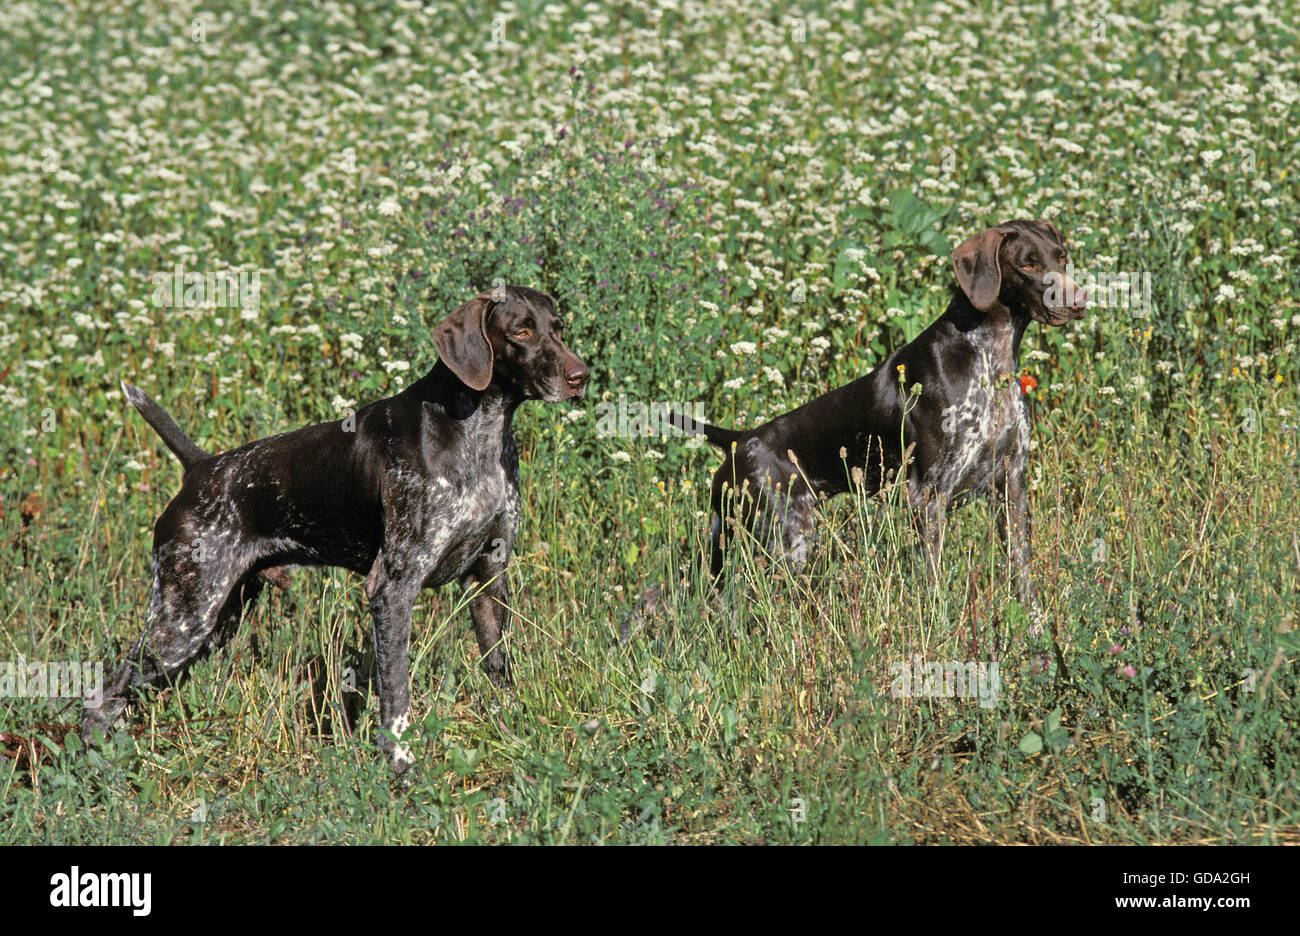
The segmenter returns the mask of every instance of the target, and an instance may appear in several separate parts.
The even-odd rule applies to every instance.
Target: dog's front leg
[[[380,731],[378,744],[396,774],[402,775],[414,761],[409,750],[400,740],[410,725],[409,646],[413,605],[422,583],[413,576],[394,572],[385,562],[385,554],[381,550],[365,583],[372,617],[380,708]]]
[[[1043,614],[1037,591],[1031,575],[1031,524],[1024,470],[1011,470],[993,490],[992,501],[999,535],[1005,545],[1012,570],[1017,598],[1031,618],[1030,636],[1041,634]]]
[[[914,527],[919,539],[919,549],[924,559],[928,575],[932,583],[937,585],[941,580],[940,574],[944,528],[946,513],[946,498],[931,490],[926,490],[918,496],[912,496],[912,518]]]
[[[509,592],[505,572],[510,552],[501,540],[496,548],[484,554],[461,581],[462,587],[469,596],[470,609],[485,670],[490,680],[496,687],[510,689],[513,684],[503,638],[510,617]]]

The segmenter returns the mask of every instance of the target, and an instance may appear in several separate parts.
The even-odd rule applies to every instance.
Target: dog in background
[[[802,566],[813,541],[813,501],[859,488],[868,496],[901,471],[906,456],[906,495],[929,568],[936,576],[940,568],[943,521],[949,511],[977,496],[988,496],[1013,569],[1017,596],[1028,609],[1039,607],[1030,572],[1030,519],[1025,478],[1030,444],[1030,420],[1018,378],[1021,340],[1031,320],[1057,327],[1084,316],[1087,298],[1066,273],[1067,253],[1062,237],[1049,221],[1017,219],[983,231],[959,246],[952,254],[958,286],[944,314],[910,343],[888,356],[870,374],[750,430],[726,429],[674,416],[678,427],[699,433],[724,450],[724,462],[714,475],[711,492],[710,567],[716,585],[723,575],[725,545],[735,525],[757,536],[768,552]],[[920,396],[910,398],[909,387],[921,384]]]

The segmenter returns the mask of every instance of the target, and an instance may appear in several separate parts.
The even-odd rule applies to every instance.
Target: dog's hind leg
[[[807,486],[797,482],[792,482],[790,492],[780,497],[779,505],[781,548],[780,557],[796,572],[802,572],[807,568],[811,552],[816,540],[814,505],[814,496]]]
[[[228,644],[238,631],[245,610],[256,601],[268,579],[264,579],[260,575],[245,575],[230,593],[218,616],[217,621],[207,645],[207,652],[213,652]]]
[[[99,699],[86,702],[81,728],[81,738],[90,741],[96,728],[106,732],[140,689],[167,684],[194,662],[230,640],[237,630],[244,606],[254,600],[260,591],[262,582],[232,562],[231,550],[222,550],[222,556],[204,547],[200,538],[191,549],[172,541],[157,544],[152,558],[153,584],[148,624],[122,663],[107,680]]]

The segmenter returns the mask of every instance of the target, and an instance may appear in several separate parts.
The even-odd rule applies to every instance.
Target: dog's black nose
[[[567,367],[564,375],[567,382],[575,389],[582,387],[586,382],[590,375],[589,369],[580,360],[576,360]]]

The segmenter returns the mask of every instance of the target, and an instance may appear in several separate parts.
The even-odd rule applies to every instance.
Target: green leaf
[[[905,189],[899,189],[894,192],[890,199],[890,222],[892,227],[905,233],[915,235],[920,233],[925,228],[925,217],[927,213],[925,204],[910,191]]]
[[[1031,755],[1041,752],[1043,748],[1043,739],[1037,732],[1030,732],[1019,742],[1019,750],[1026,755]]]
[[[951,253],[952,248],[946,237],[941,233],[937,231],[927,231],[921,235],[920,240],[934,254],[942,257],[946,257]]]

